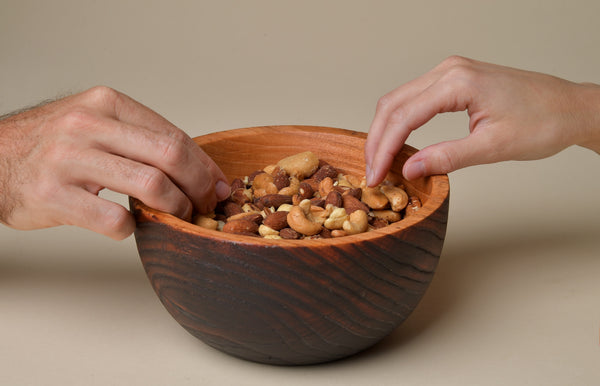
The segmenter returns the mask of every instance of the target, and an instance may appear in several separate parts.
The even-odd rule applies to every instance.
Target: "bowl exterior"
[[[416,307],[432,279],[442,250],[448,213],[449,188],[447,175],[406,182],[408,194],[420,196],[423,206],[415,215],[382,229],[363,234],[325,240],[265,240],[248,236],[237,236],[202,229],[177,218],[150,208],[134,198],[129,200],[137,225],[135,236],[140,257],[151,284],[166,309],[186,330],[206,343],[224,352],[245,359],[269,364],[298,365],[320,363],[347,357],[375,344],[401,324]],[[297,126],[277,126],[230,130],[196,138],[196,142],[223,170],[230,178],[242,176],[294,152],[312,150],[322,159],[348,173],[364,172],[363,149],[367,134],[332,128]],[[388,178],[401,179],[402,163],[417,150],[405,145],[394,162]]]
[[[135,235],[141,259],[152,286],[166,309],[186,330],[209,345],[234,356],[263,363],[295,365],[321,363],[345,357],[370,347],[387,335],[405,320],[418,303],[433,277],[442,248],[446,227],[448,204],[447,199],[436,213],[402,232],[373,240],[337,245],[323,245],[319,247],[282,247],[218,241],[175,229],[171,226],[145,218],[143,213],[136,211],[138,226]]]

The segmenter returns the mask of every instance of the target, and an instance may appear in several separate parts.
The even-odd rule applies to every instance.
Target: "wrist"
[[[589,83],[584,83],[577,86],[580,88],[579,98],[577,98],[580,107],[574,111],[580,115],[579,126],[580,130],[578,130],[579,134],[576,144],[594,151],[600,154],[600,85]]]

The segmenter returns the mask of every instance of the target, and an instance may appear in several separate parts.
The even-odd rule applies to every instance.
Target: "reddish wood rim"
[[[162,223],[174,229],[216,241],[228,241],[240,244],[261,245],[269,247],[279,246],[292,247],[297,247],[352,244],[356,242],[375,241],[380,238],[399,233],[424,220],[436,212],[444,203],[447,199],[449,194],[449,177],[445,174],[425,177],[431,180],[432,188],[430,197],[420,210],[415,215],[383,228],[360,234],[328,239],[306,240],[274,240],[257,237],[235,235],[203,228],[164,212],[149,207],[136,198],[131,197],[132,208],[139,212],[136,222],[147,222]],[[194,138],[199,145],[229,138],[234,138],[243,133],[250,131],[280,129],[309,132],[322,131],[346,135],[363,136],[367,134],[346,129],[318,126],[282,125],[284,126],[260,126],[228,130],[209,134]],[[405,145],[403,149],[411,153],[417,152],[415,148]]]

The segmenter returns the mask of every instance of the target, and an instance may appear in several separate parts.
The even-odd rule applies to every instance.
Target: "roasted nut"
[[[320,197],[325,198],[333,189],[334,184],[333,180],[329,177],[325,177],[319,184],[319,191]]]
[[[343,195],[349,195],[354,197],[359,200],[361,199],[362,193],[362,189],[360,188],[348,188],[347,190],[346,188],[342,194]]]
[[[223,232],[237,234],[252,235],[256,235],[260,226],[256,222],[248,220],[243,219],[241,220],[228,221],[223,228]]]
[[[281,204],[277,209],[277,211],[280,211],[289,212],[293,206],[292,204]]]
[[[238,204],[232,201],[225,201],[222,205],[224,214],[227,218],[239,213],[243,213],[244,212],[241,206]]]
[[[279,234],[281,238],[286,239],[297,239],[301,238],[301,234],[300,234],[291,228],[288,227],[281,230],[280,230]]]
[[[300,200],[313,198],[312,197],[314,196],[314,191],[312,187],[309,183],[303,182],[301,182],[299,186],[298,193],[297,193]]]
[[[310,184],[313,190],[313,191],[317,192],[319,190],[319,186],[320,182],[317,181],[313,178],[306,178],[308,179],[304,179],[303,182]]]
[[[296,177],[289,177],[289,185],[279,190],[278,194],[292,196],[298,193],[299,188],[300,184],[300,180]]]
[[[284,158],[276,164],[286,171],[290,176],[294,176],[300,179],[306,178],[312,175],[316,171],[319,166],[319,160],[317,156],[310,151],[300,153]]]
[[[422,205],[420,199],[416,196],[411,196],[409,200],[409,202],[406,208],[405,216],[408,217],[415,214],[420,209]]]
[[[321,232],[317,235],[320,236],[322,238],[332,238],[331,232],[332,231],[327,228],[322,228]]]
[[[368,225],[368,218],[367,213],[361,210],[356,210],[349,215],[347,220],[343,224],[343,230],[350,235],[362,233],[367,231]]]
[[[322,225],[323,225],[326,220],[330,215],[333,209],[333,207],[332,206],[324,208],[324,207],[319,206],[315,206],[311,203],[310,207],[310,211],[313,221],[314,221]]]
[[[232,216],[228,218],[227,219],[228,222],[241,220],[250,221],[255,223],[259,226],[263,221],[263,217],[261,213],[259,212],[247,212],[243,213],[240,213]]]
[[[336,179],[338,174],[337,170],[332,166],[328,164],[326,164],[322,166],[313,174],[312,178],[318,182],[322,181],[324,178],[328,177],[332,179]]]
[[[382,185],[380,189],[382,193],[386,196],[390,203],[391,207],[393,211],[399,212],[407,206],[408,202],[408,196],[406,192],[402,188],[391,185]]]
[[[279,190],[274,183],[273,176],[265,172],[256,175],[253,180],[252,185],[255,197],[261,197],[265,195],[278,193]]]
[[[331,236],[335,238],[340,237],[342,237],[347,235],[349,234],[345,231],[341,229],[331,230]]]
[[[287,213],[287,221],[290,227],[296,231],[306,236],[310,236],[318,234],[321,231],[322,227],[320,223],[314,221],[310,209],[310,200],[303,200],[299,206],[295,206]]]
[[[389,222],[383,219],[374,217],[375,218],[370,219],[369,224],[371,226],[375,229],[383,228],[384,227],[389,225]]]
[[[324,222],[324,226],[329,229],[333,230],[334,229],[342,229],[344,222],[349,218],[344,208],[329,206],[332,210],[328,218]]]
[[[263,224],[261,224],[258,229],[258,233],[263,237],[272,236],[279,236],[279,231],[275,230],[268,226]]]
[[[248,189],[242,188],[237,188],[231,192],[230,196],[231,200],[241,206],[242,205],[248,202],[252,202],[252,191]]]
[[[246,188],[246,184],[239,178],[236,178],[232,180],[231,185],[231,191],[242,188],[244,189]]]
[[[277,165],[271,164],[273,165],[268,165],[263,168],[263,171],[273,176],[275,175],[275,171],[278,167]]]
[[[199,215],[194,217],[193,222],[194,224],[207,229],[217,230],[219,224],[217,220],[213,219],[211,215]]]
[[[338,237],[348,234],[354,234],[376,229],[401,220],[402,216],[401,211],[408,217],[422,206],[417,196],[409,198],[404,188],[386,180],[377,187],[367,187],[365,178],[341,172],[328,163],[318,159],[314,153],[309,151],[286,157],[276,164],[267,165],[263,170],[257,170],[242,179],[236,177],[231,184],[231,193],[228,199],[218,203],[214,215],[195,216],[193,221],[210,228],[243,235],[261,236],[265,238],[286,239],[316,239]]]
[[[372,211],[372,213],[375,218],[384,220],[389,223],[394,222],[400,221],[401,217],[400,213],[396,212],[392,210],[381,210],[375,211],[376,210]]]
[[[361,201],[368,205],[371,209],[378,210],[384,209],[389,203],[389,201],[385,194],[382,193],[379,188],[373,187],[369,187],[365,185],[362,189]]]
[[[346,211],[349,215],[353,213],[354,211],[359,210],[364,211],[366,214],[369,210],[368,206],[353,196],[349,195],[344,195],[342,196],[343,200],[343,206]]]
[[[256,201],[257,206],[262,208],[267,207],[273,207],[277,208],[283,204],[292,204],[292,197],[290,196],[278,194],[269,194],[261,197]]]
[[[283,211],[277,211],[266,216],[263,221],[263,224],[277,231],[279,231],[284,228],[288,227],[287,218],[287,212]]]
[[[360,188],[362,184],[365,179],[359,177],[354,175],[352,175],[348,174],[344,176],[345,178],[352,186],[356,188]]]
[[[279,192],[280,190],[284,188],[289,186],[291,182],[290,178],[284,170],[278,166],[276,166],[272,174],[273,176],[273,182]]]
[[[328,193],[328,194],[325,199],[325,205],[332,205],[336,207],[341,207],[343,206],[343,202],[342,195],[337,191],[333,190]]]

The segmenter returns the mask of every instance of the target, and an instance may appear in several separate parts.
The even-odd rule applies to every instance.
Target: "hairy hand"
[[[390,92],[379,100],[365,148],[368,182],[371,187],[382,181],[389,169],[394,158],[412,131],[423,125],[437,114],[445,112],[467,111],[470,118],[469,128],[470,134],[466,138],[434,144],[423,149],[411,157],[404,165],[403,174],[408,180],[428,175],[447,173],[468,166],[510,160],[540,159],[554,154],[571,145],[578,144],[600,152],[600,86],[574,83],[548,75],[489,64],[460,57],[451,57],[426,74]]]
[[[75,225],[118,239],[125,238],[133,232],[135,223],[127,208],[97,196],[105,188],[138,198],[151,207],[185,218],[190,217],[194,207],[203,212],[212,211],[218,199],[222,199],[229,193],[226,178],[213,161],[183,132],[156,113],[125,95],[107,87],[97,87],[3,119],[0,124],[0,221],[16,229],[32,229],[63,225]]]

